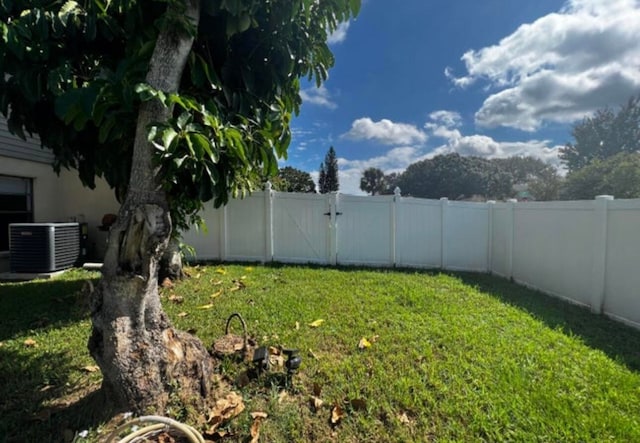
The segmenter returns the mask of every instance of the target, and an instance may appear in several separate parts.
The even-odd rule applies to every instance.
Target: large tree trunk
[[[165,120],[170,117],[171,111],[155,100],[142,103],[139,113],[130,181],[126,198],[120,210],[117,221],[111,229],[103,270],[103,277],[93,294],[92,307],[93,332],[89,342],[89,350],[103,372],[103,389],[115,406],[139,413],[153,412],[164,413],[169,402],[179,400],[185,408],[200,410],[206,405],[212,386],[213,363],[206,349],[197,338],[174,329],[161,306],[158,290],[158,264],[169,241],[171,232],[171,221],[166,197],[160,186],[152,161],[153,147],[147,140],[147,128],[150,123]],[[146,80],[151,86],[166,92],[176,91],[194,38],[181,31],[163,29],[158,37]],[[185,0],[186,14],[197,27],[199,16],[199,0]]]

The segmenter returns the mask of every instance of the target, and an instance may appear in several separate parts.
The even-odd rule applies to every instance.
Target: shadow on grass
[[[46,328],[57,327],[78,321],[87,317],[88,311],[88,301],[82,291],[84,280],[48,280],[18,283],[4,283],[0,285],[0,311],[2,315],[2,322],[0,322],[0,341],[12,338],[21,333]]]
[[[586,345],[603,352],[615,361],[623,364],[632,371],[640,372],[640,349],[637,345],[640,341],[640,331],[604,316],[591,313],[588,309],[513,283],[505,279],[485,274],[461,273],[455,273],[451,275],[459,278],[465,283],[508,304],[523,310],[546,324],[553,329],[559,329],[568,334],[580,337]]]
[[[55,442],[71,441],[77,431],[94,427],[110,418],[111,410],[106,405],[97,384],[81,386],[69,394],[70,373],[78,368],[65,352],[27,355],[16,350],[0,348],[0,371],[3,381],[0,385],[0,442],[50,441]],[[42,436],[49,436],[49,440],[42,440]]]

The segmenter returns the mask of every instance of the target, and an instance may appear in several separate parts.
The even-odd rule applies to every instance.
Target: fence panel
[[[409,198],[402,198],[397,206],[396,218],[396,265],[401,266],[436,268],[441,266],[441,243],[442,221],[441,205],[439,201]]]
[[[204,209],[200,214],[205,224],[204,229],[193,228],[183,233],[182,238],[183,243],[191,247],[195,250],[195,257],[199,260],[218,260],[222,259],[221,250],[222,252],[222,243],[221,245],[222,235],[223,209],[214,209],[211,204],[207,204]]]
[[[605,287],[604,312],[624,320],[640,325],[640,200],[616,200],[609,202],[607,242],[607,253]]]
[[[271,232],[267,232],[269,208],[265,202],[265,192],[256,192],[243,199],[231,199],[225,209],[224,227],[225,231],[224,254],[223,259],[243,261],[258,261],[271,260],[267,256],[267,241],[270,241]]]
[[[511,277],[510,257],[511,251],[511,240],[507,237],[512,235],[512,211],[508,204],[502,203],[496,203],[493,209],[492,219],[491,246],[491,266],[492,272],[500,276],[507,278]]]
[[[338,210],[341,214],[337,218],[337,263],[344,264],[393,265],[393,234],[392,230],[393,196],[381,196],[371,197],[344,195],[338,195]]]
[[[275,193],[273,197],[273,259],[277,261],[302,263],[309,262],[327,264],[329,259],[329,215],[329,203],[325,195],[292,193]]]
[[[517,281],[555,295],[570,299],[581,304],[590,305],[592,288],[591,279],[594,268],[594,235],[596,231],[594,201],[576,201],[574,202],[556,202],[540,203],[534,202],[516,205],[514,213],[513,264],[513,277]]]
[[[444,259],[443,267],[454,270],[479,271],[488,271],[488,248],[489,236],[488,205],[483,203],[455,202],[449,202],[444,219],[443,255]]]

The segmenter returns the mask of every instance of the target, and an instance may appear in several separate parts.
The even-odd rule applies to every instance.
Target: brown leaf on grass
[[[320,326],[324,323],[325,320],[323,319],[318,319],[314,321],[310,323],[309,322],[309,326],[313,328],[316,328]]]
[[[243,400],[241,396],[234,392],[231,392],[224,398],[218,400],[209,414],[207,422],[210,426],[209,431],[211,433],[222,423],[240,414],[245,408]]]
[[[398,415],[398,419],[402,424],[407,425],[411,424],[411,420],[406,413],[406,412],[401,413],[403,414]]]
[[[314,353],[312,349],[309,349],[308,351],[311,357],[315,359],[315,360],[319,360],[319,357]]]
[[[209,297],[213,298],[211,299],[216,298],[223,294],[223,289],[220,289],[220,290],[214,293]]]
[[[38,345],[38,344],[34,339],[28,338],[22,343],[27,347],[37,347]]]
[[[211,309],[215,306],[212,304],[206,304],[204,305],[198,306],[198,309],[206,310]]]
[[[173,294],[171,294],[168,298],[168,300],[174,303],[179,304],[183,303],[184,301],[184,297]]]
[[[367,405],[366,400],[365,400],[361,398],[350,399],[350,404],[354,411],[363,411],[367,409]]]
[[[89,365],[84,367],[81,369],[85,372],[92,373],[98,372],[100,369],[98,366],[94,365]]]
[[[162,281],[161,286],[166,289],[167,288],[172,288],[175,286],[173,282],[167,277]]]
[[[361,350],[363,350],[371,347],[372,345],[372,344],[366,337],[362,337],[359,342],[358,344],[358,348]]]
[[[259,441],[260,433],[260,427],[263,420],[263,418],[257,417],[259,418],[254,417],[254,420],[251,426],[250,431],[251,438],[250,443],[256,443]]]
[[[183,311],[183,312],[178,313],[177,315],[179,318],[183,318],[189,315],[188,313]]]
[[[268,416],[268,414],[264,412],[260,411],[250,412],[250,416],[255,419],[259,418],[262,419],[266,419]]]
[[[233,286],[228,290],[232,292],[246,288],[246,284],[243,281],[239,280],[233,280],[234,286]]]
[[[300,329],[300,324],[297,320],[295,323],[295,329],[298,330]]]
[[[217,286],[223,284],[223,280],[218,280],[214,281],[214,279],[211,279],[210,282],[212,284],[215,286]]]
[[[216,269],[215,272],[222,275],[226,275],[227,271],[223,268],[220,267]]]
[[[280,355],[281,353],[281,352],[280,348],[273,346],[269,346],[268,350],[270,355]]]
[[[46,392],[55,387],[54,385],[48,384],[46,385],[44,385],[41,389],[40,387],[39,392]]]
[[[314,395],[310,397],[310,409],[315,413],[323,407],[324,401],[318,397]]]
[[[343,408],[338,404],[336,402],[333,407],[331,413],[331,423],[335,425],[339,423],[341,419],[345,417],[345,412]]]

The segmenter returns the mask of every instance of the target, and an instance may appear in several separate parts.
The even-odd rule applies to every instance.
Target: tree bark
[[[176,402],[185,410],[202,411],[208,403],[212,389],[213,362],[203,344],[195,337],[175,329],[162,309],[158,289],[158,265],[169,241],[172,227],[166,196],[162,190],[153,163],[153,147],[147,140],[147,128],[150,123],[168,120],[172,111],[154,99],[143,103],[139,111],[129,187],[125,200],[119,212],[117,221],[111,228],[103,269],[103,277],[92,296],[92,334],[88,344],[90,352],[103,372],[103,390],[116,407],[139,413],[166,413],[166,408]],[[165,28],[160,31],[151,60],[146,80],[152,87],[167,92],[177,91],[185,64],[193,43],[193,37],[185,32]],[[199,18],[200,0],[185,0],[186,15],[197,28]]]
[[[160,261],[159,274],[158,282],[163,282],[165,278],[167,278],[173,281],[180,280],[184,277],[182,257],[180,249],[180,243],[178,239],[174,237],[172,237]]]

